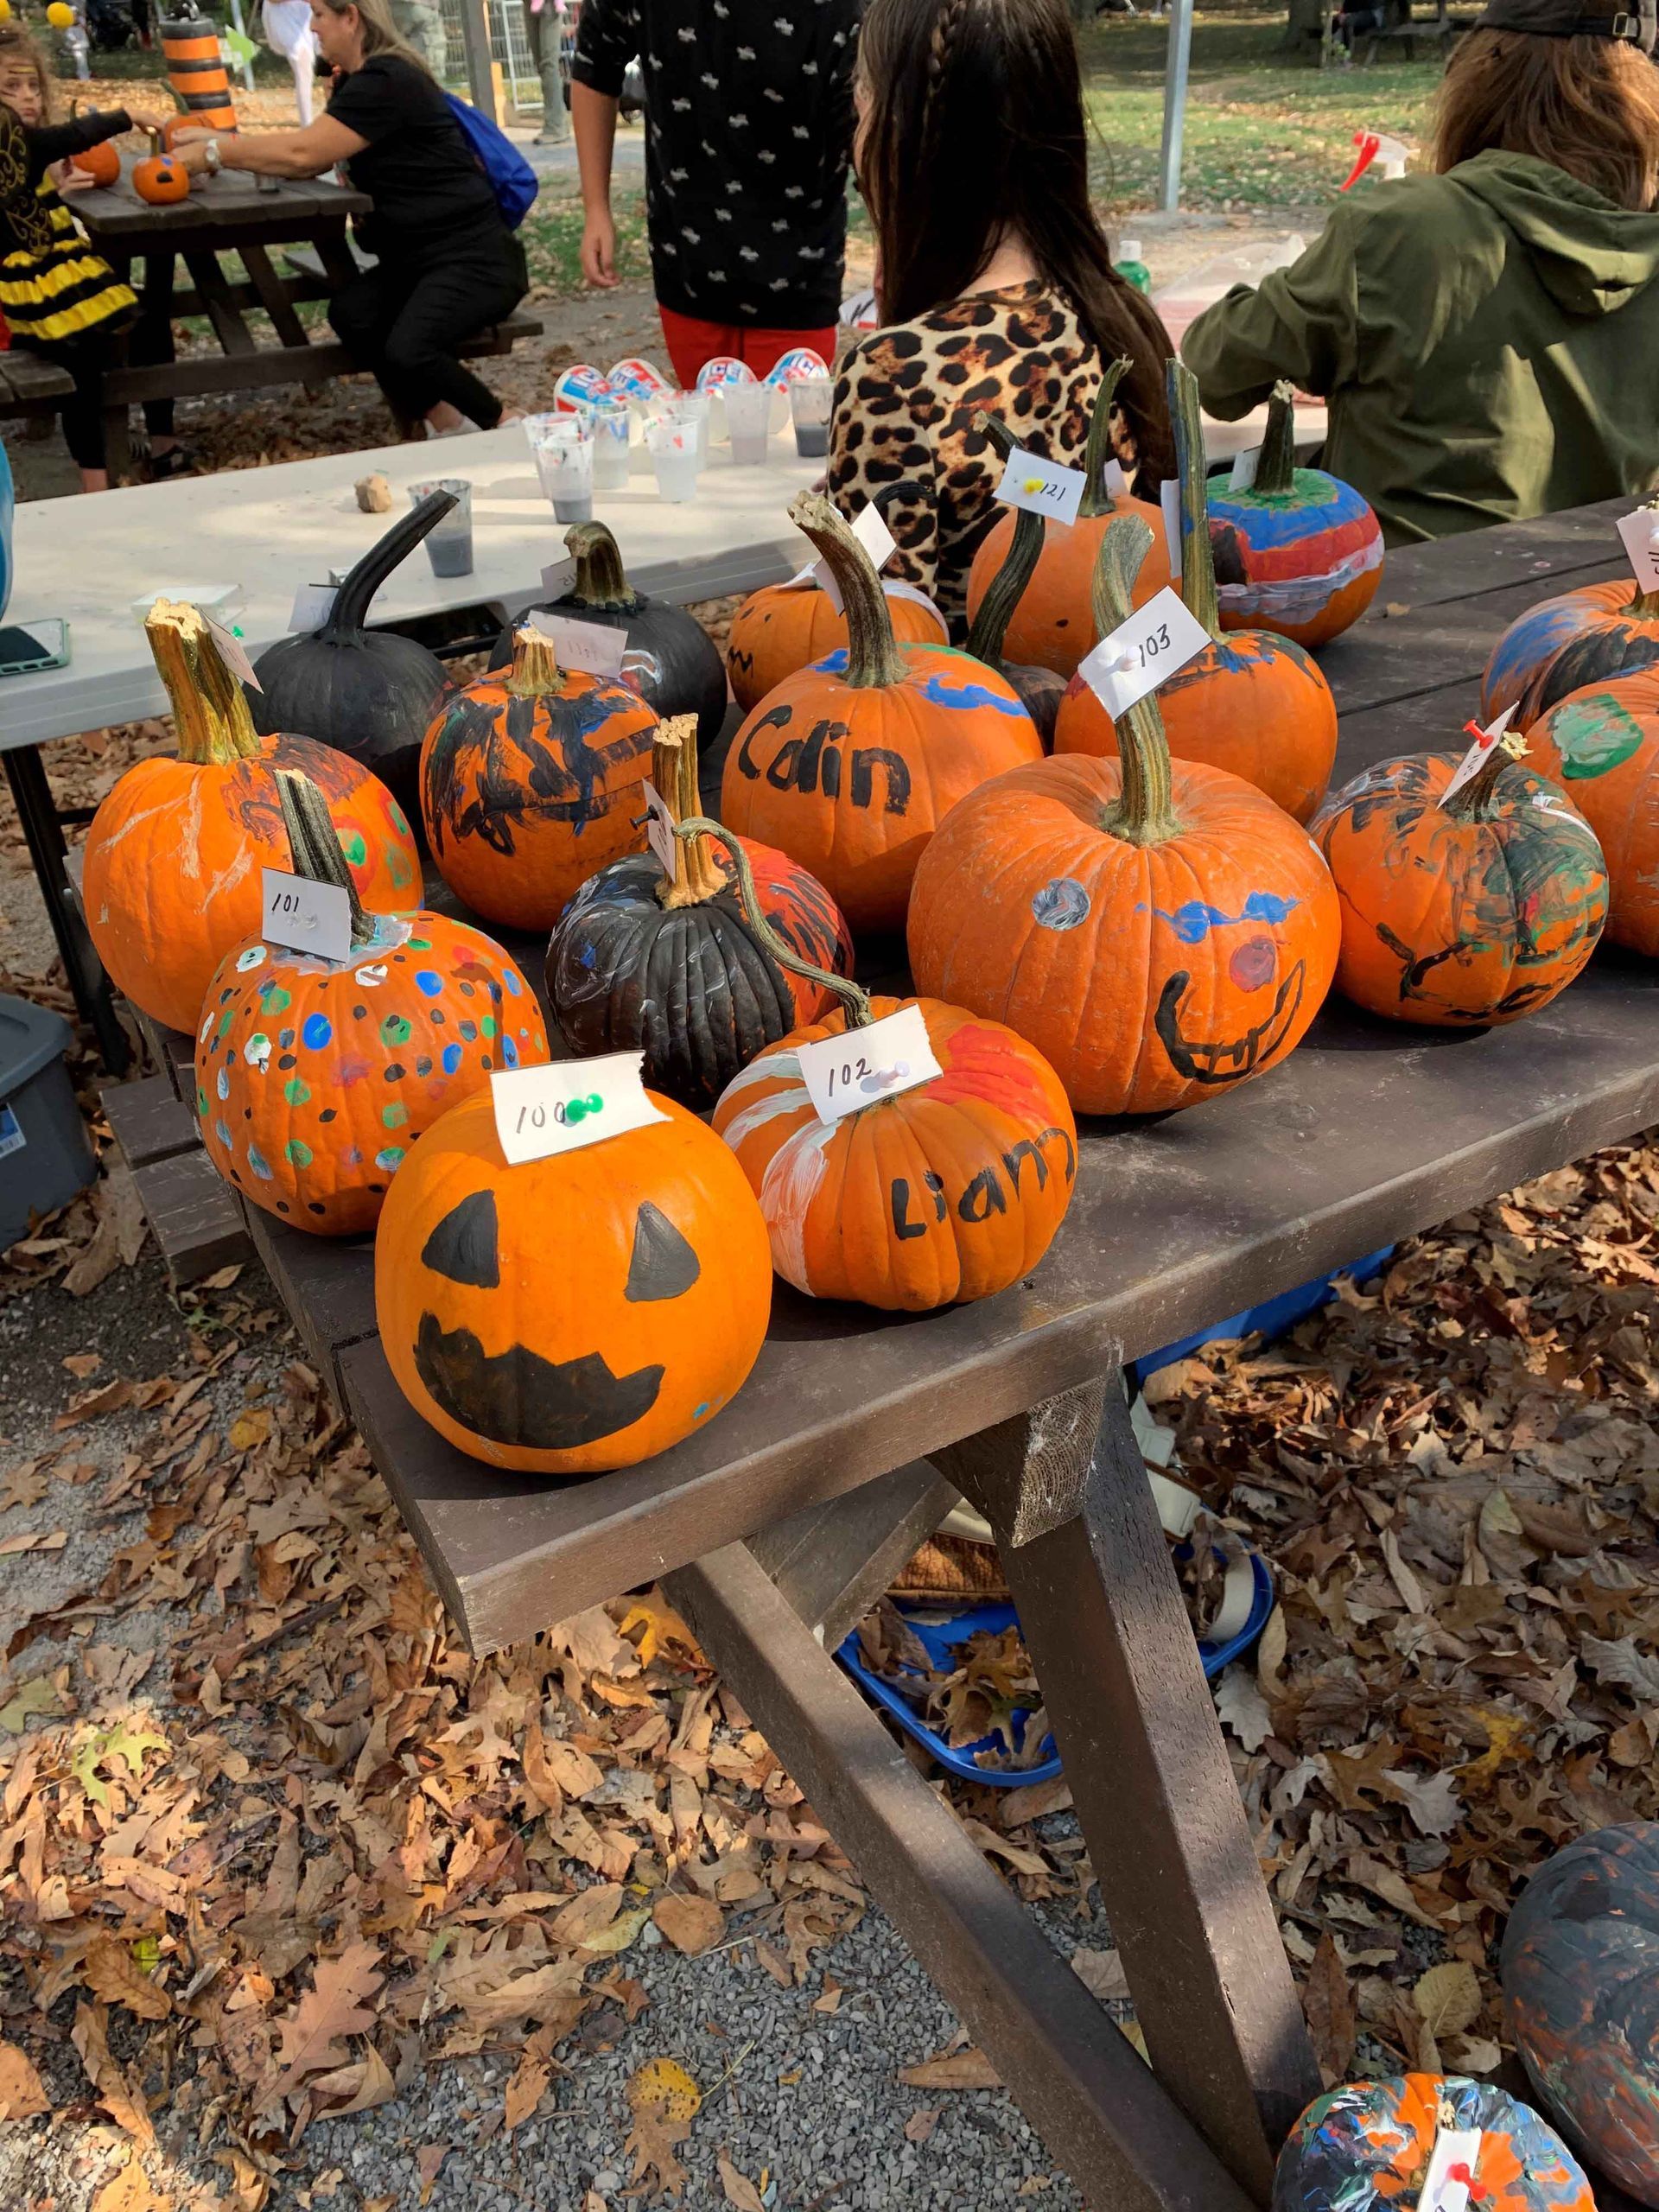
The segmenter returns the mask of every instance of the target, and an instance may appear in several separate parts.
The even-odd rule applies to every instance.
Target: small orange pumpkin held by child
[[[1183,567],[1180,596],[1214,641],[1160,688],[1159,708],[1170,751],[1177,759],[1222,768],[1255,785],[1298,820],[1306,822],[1325,793],[1335,758],[1338,716],[1329,684],[1307,651],[1289,638],[1260,627],[1223,631],[1208,519],[1205,451],[1196,381],[1182,363],[1169,363],[1170,397],[1181,483]],[[1110,757],[1117,749],[1113,721],[1084,677],[1074,675],[1056,720],[1055,752]]]
[[[107,139],[70,157],[72,165],[76,170],[90,178],[95,186],[106,187],[118,181],[121,174],[120,158],[114,144]],[[72,121],[77,118],[79,111],[78,101],[71,101],[70,114]]]
[[[321,791],[301,772],[276,772],[294,874],[345,891],[351,915],[349,957],[338,961],[257,938],[227,952],[208,985],[196,1034],[196,1105],[205,1147],[214,1167],[249,1200],[294,1227],[322,1235],[353,1235],[373,1228],[391,1179],[415,1142],[443,1112],[488,1084],[493,1071],[545,1063],[549,1047],[539,1007],[522,974],[498,945],[475,928],[430,910],[371,916],[362,906]]]
[[[131,180],[134,190],[141,199],[152,205],[167,205],[181,201],[188,197],[192,185],[189,174],[175,155],[162,150],[161,132],[153,130],[149,134],[152,148],[151,155],[134,166]]]

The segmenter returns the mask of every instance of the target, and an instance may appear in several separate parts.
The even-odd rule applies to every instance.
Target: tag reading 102
[[[515,1166],[588,1146],[668,1118],[647,1096],[642,1081],[643,1053],[636,1051],[492,1073],[492,1102],[498,1136],[507,1164]]]
[[[827,1123],[938,1077],[943,1073],[929,1039],[920,1007],[913,1002],[862,1027],[801,1045],[797,1050],[802,1078],[819,1120]]]

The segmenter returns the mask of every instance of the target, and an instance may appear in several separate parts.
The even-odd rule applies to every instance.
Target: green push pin
[[[584,1099],[575,1099],[569,1102],[565,1109],[565,1119],[568,1124],[575,1125],[590,1115],[602,1111],[603,1097],[598,1094],[591,1094]]]

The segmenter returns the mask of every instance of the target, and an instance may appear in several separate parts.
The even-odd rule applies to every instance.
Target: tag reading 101
[[[912,1003],[862,1027],[800,1045],[797,1051],[802,1077],[818,1119],[827,1123],[938,1077],[943,1073],[930,1041],[919,1005]]]
[[[638,1051],[494,1072],[492,1076],[492,1102],[498,1137],[508,1165],[519,1165],[591,1145],[668,1118],[649,1098],[642,1084],[643,1053]]]
[[[262,936],[267,943],[308,954],[333,963],[344,963],[352,957],[350,898],[345,889],[268,868],[262,869]]]

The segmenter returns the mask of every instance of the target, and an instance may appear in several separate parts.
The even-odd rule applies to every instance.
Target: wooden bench
[[[1373,66],[1380,48],[1399,48],[1408,61],[1414,60],[1416,43],[1421,39],[1438,43],[1443,52],[1452,41],[1469,27],[1473,18],[1452,18],[1448,14],[1445,0],[1440,0],[1434,16],[1421,18],[1411,16],[1409,0],[1396,11],[1390,10],[1392,19],[1382,29],[1357,34],[1354,43],[1355,66]]]
[[[0,416],[49,416],[56,414],[62,398],[75,389],[72,376],[58,365],[19,347],[0,353]]]

